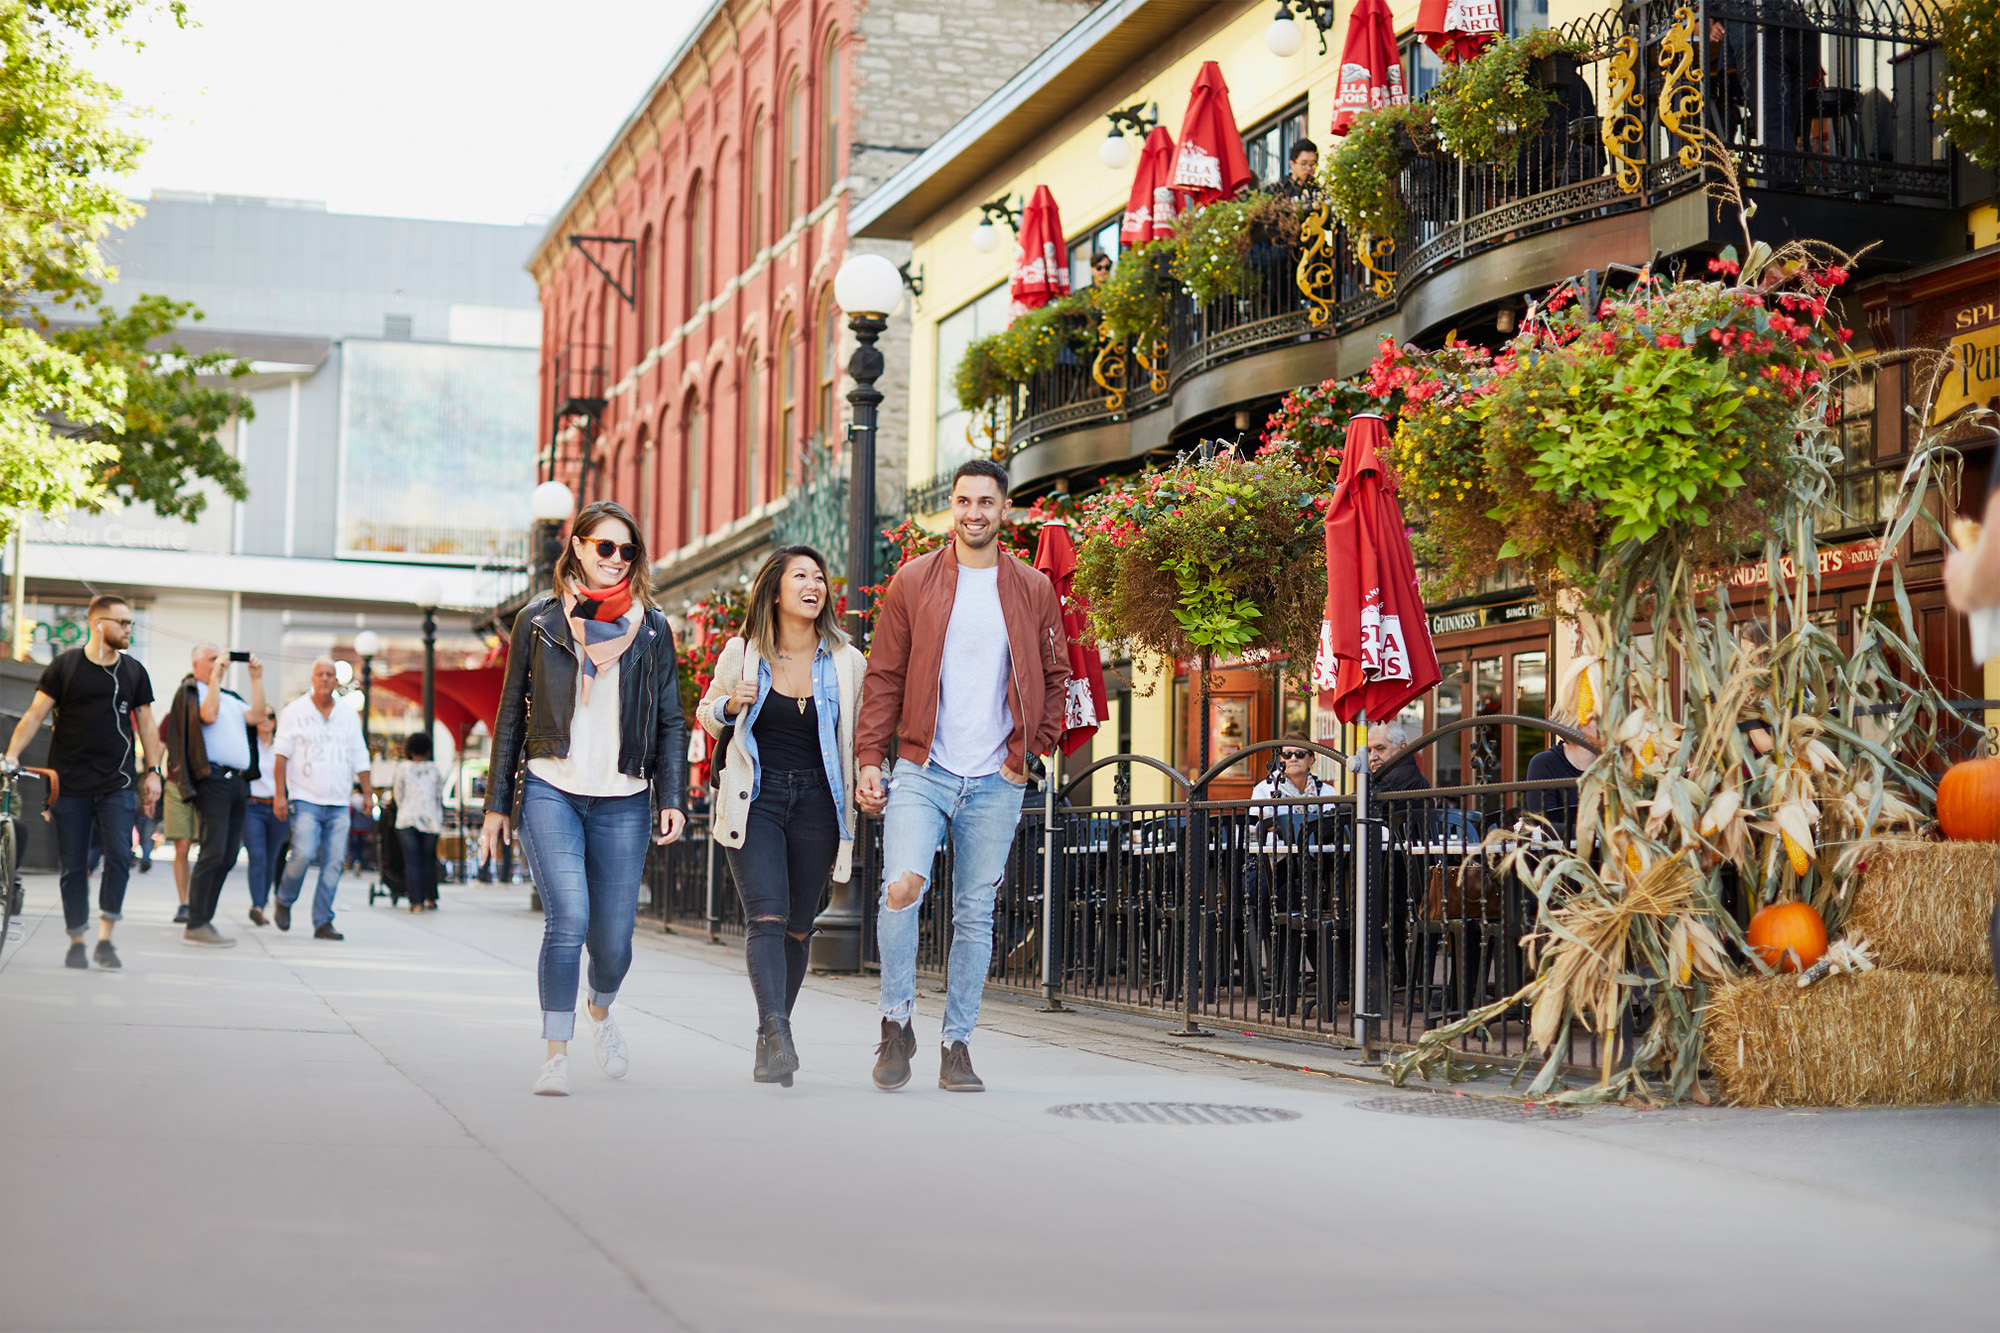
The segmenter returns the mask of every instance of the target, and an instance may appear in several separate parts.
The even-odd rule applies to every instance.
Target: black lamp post
[[[863,643],[867,609],[865,589],[872,584],[875,537],[875,447],[879,408],[884,397],[876,385],[886,365],[877,343],[903,299],[906,277],[885,257],[872,254],[851,255],[835,276],[835,300],[849,316],[849,327],[859,342],[847,368],[855,384],[847,396],[852,418],[848,434],[850,454],[850,546],[847,575],[849,629],[857,646]],[[862,891],[858,872],[844,882],[836,882],[827,908],[818,916],[810,954],[811,966],[822,971],[857,972],[861,965]]]
[[[370,721],[372,702],[372,660],[381,650],[380,636],[374,631],[365,629],[356,634],[354,642],[355,651],[361,657],[361,688],[362,698],[361,723],[365,750],[371,746]]]
[[[436,579],[429,579],[419,586],[416,592],[416,600],[423,613],[423,637],[424,657],[422,699],[423,715],[423,733],[428,740],[433,737],[436,715],[435,677],[436,673],[436,610],[442,599],[442,590]]]

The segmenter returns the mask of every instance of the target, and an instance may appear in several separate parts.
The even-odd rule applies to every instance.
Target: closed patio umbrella
[[[1147,136],[1141,151],[1132,189],[1120,231],[1120,246],[1127,249],[1155,240],[1170,239],[1174,236],[1178,206],[1171,184],[1176,148],[1173,138],[1165,126],[1155,126]]]
[[[1037,186],[1021,218],[1014,268],[1010,282],[1010,319],[1070,293],[1069,267],[1066,243],[1056,199],[1047,186]]]
[[[1358,114],[1388,106],[1405,104],[1407,99],[1393,21],[1386,0],[1361,0],[1352,13],[1342,53],[1335,112],[1331,128],[1334,135],[1344,135]]]
[[[1183,122],[1170,187],[1184,197],[1184,208],[1196,208],[1219,200],[1233,199],[1254,181],[1219,63],[1206,60],[1198,73]]]
[[[1358,414],[1350,420],[1341,467],[1323,527],[1329,586],[1313,683],[1325,690],[1320,701],[1345,722],[1391,719],[1408,703],[1441,680],[1394,482],[1384,472],[1378,452],[1389,441],[1383,418],[1374,414]],[[1353,919],[1363,925],[1355,934],[1355,1033],[1366,1043],[1369,1023],[1378,1016],[1375,942],[1380,940],[1379,894],[1370,886],[1372,852],[1355,856]],[[1366,749],[1349,762],[1356,775],[1356,811],[1365,817],[1369,809]]]
[[[1501,29],[1497,0],[1421,0],[1414,28],[1415,35],[1446,63],[1456,63],[1472,59],[1497,38]]]
[[[1072,754],[1090,742],[1106,714],[1104,681],[1100,656],[1087,633],[1087,604],[1074,593],[1073,582],[1076,563],[1075,545],[1067,524],[1054,520],[1043,526],[1033,567],[1048,577],[1055,588],[1061,605],[1063,625],[1067,638],[1070,673],[1061,746],[1065,755]]]

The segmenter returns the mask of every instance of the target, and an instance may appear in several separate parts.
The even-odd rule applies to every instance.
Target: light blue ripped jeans
[[[921,876],[927,894],[937,854],[949,830],[953,845],[952,933],[943,1042],[968,1041],[976,1023],[990,963],[995,899],[1020,819],[1025,789],[996,774],[962,779],[933,763],[925,767],[899,759],[891,770],[883,836],[883,887],[878,909],[878,942],[881,959],[881,1015],[899,1023],[908,1021],[913,1008],[921,897],[907,908],[893,909],[888,905],[888,886],[909,872]]]

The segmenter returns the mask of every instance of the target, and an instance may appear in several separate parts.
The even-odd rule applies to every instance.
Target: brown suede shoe
[[[881,1039],[877,1048],[877,1058],[873,1072],[873,1078],[878,1089],[892,1091],[905,1087],[911,1076],[911,1060],[917,1047],[912,1024],[908,1022],[899,1024],[885,1017],[881,1021]]]
[[[955,1092],[982,1092],[986,1087],[972,1068],[966,1043],[955,1042],[943,1048],[939,1081],[940,1088]]]

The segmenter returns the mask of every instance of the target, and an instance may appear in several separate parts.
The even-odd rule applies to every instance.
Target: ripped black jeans
[[[806,972],[811,925],[824,906],[840,840],[838,817],[825,773],[818,769],[785,771],[766,769],[761,772],[759,794],[750,806],[741,849],[726,849],[726,857],[745,911],[746,963],[761,1020],[772,1015],[790,1016]]]

